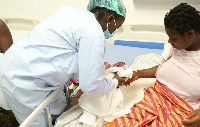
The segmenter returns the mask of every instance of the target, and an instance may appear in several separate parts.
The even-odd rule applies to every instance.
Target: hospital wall
[[[58,8],[63,5],[73,6],[86,10],[87,6],[87,4],[89,0],[0,0],[1,4],[0,5],[0,18],[5,20],[9,27],[9,28],[14,29],[20,29],[31,30],[36,25],[40,22],[47,18],[55,13]],[[176,5],[141,5],[133,4],[133,0],[123,0],[124,3],[127,9],[127,17],[123,25],[126,26],[141,25],[162,26],[163,26],[163,19],[165,15],[169,10],[175,6]],[[195,5],[195,7],[199,10],[200,10],[200,6],[199,5]],[[161,28],[161,32],[165,32],[163,28]],[[127,37],[122,37],[123,40]],[[160,32],[160,26],[159,28],[158,32]],[[166,37],[163,39],[166,40]],[[154,28],[157,29],[157,27]]]

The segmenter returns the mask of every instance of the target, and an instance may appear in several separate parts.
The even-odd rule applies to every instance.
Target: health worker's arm
[[[81,89],[84,93],[91,94],[103,94],[108,92],[117,87],[118,83],[118,82],[115,78],[113,81],[109,79],[104,78],[105,69],[104,64],[104,56],[105,46],[105,42],[103,37],[95,36],[91,36],[89,37],[85,37],[80,40],[79,48],[78,52],[78,56],[79,76],[79,84]]]
[[[12,37],[10,31],[4,21],[0,20],[0,45],[2,53],[5,53],[7,50],[13,43]]]

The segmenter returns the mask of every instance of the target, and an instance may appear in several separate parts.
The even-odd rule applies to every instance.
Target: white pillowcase
[[[159,55],[152,53],[148,54],[147,54],[136,57],[133,63],[129,68],[133,70],[134,71],[139,70],[146,69],[156,66],[160,64],[163,58]]]

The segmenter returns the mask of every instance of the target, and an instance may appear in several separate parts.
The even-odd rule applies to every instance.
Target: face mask
[[[104,35],[106,39],[112,38],[116,32],[117,28],[112,34],[108,31],[108,23],[107,24],[107,30],[105,32],[104,30]],[[116,28],[116,23],[114,19],[115,25]]]

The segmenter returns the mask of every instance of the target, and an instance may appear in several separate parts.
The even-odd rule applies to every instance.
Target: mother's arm
[[[5,53],[9,47],[13,44],[13,40],[9,29],[3,20],[0,19],[0,45],[2,53]]]
[[[199,127],[200,125],[200,109],[196,109],[198,110],[195,110],[187,116],[187,119],[182,121],[182,124],[186,126],[187,127]]]
[[[159,65],[153,67],[152,68],[146,69],[135,71],[134,70],[133,75],[131,79],[127,80],[125,84],[128,85],[132,82],[140,78],[153,78],[157,77],[155,76],[157,69]]]

